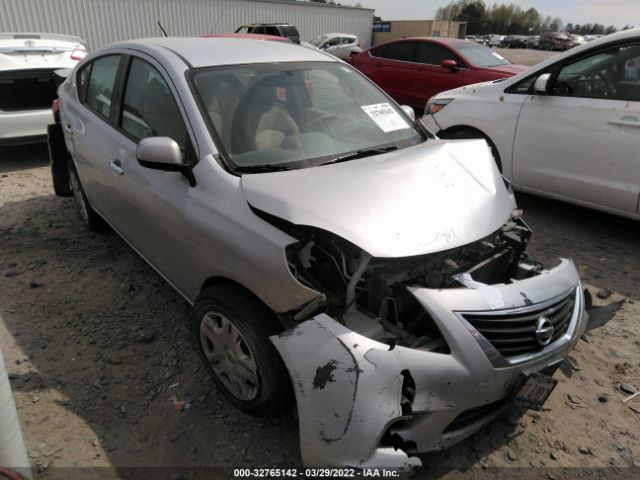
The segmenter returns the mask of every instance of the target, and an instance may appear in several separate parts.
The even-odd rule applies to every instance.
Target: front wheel
[[[194,329],[198,336],[201,352],[214,380],[221,391],[232,403],[245,412],[255,415],[265,415],[285,410],[291,405],[292,390],[287,371],[281,358],[268,337],[280,331],[272,313],[255,298],[239,288],[221,283],[205,289],[196,300],[194,307]]]

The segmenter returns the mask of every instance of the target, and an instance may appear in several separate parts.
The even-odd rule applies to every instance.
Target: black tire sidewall
[[[285,410],[291,403],[292,391],[286,367],[268,336],[278,333],[277,323],[270,312],[249,294],[233,287],[221,285],[205,289],[197,299],[193,307],[192,326],[197,339],[198,349],[215,383],[229,401],[242,410],[253,415],[266,415]],[[239,329],[252,353],[258,368],[259,387],[257,396],[251,400],[245,400],[235,397],[215,374],[203,352],[200,336],[200,325],[205,315],[214,311],[220,312]]]

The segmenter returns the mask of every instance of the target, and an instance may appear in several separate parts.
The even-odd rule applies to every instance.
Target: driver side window
[[[170,89],[163,77],[158,70],[147,62],[138,58],[132,58],[125,89],[120,128],[136,141],[153,136],[164,136],[169,137],[176,141],[181,148],[185,149],[187,136],[186,126],[176,102]]]
[[[608,50],[601,51],[567,64],[560,70],[550,93],[557,96],[582,97],[599,99],[640,100],[640,84],[637,79],[640,65],[637,61],[640,57],[640,45],[633,44],[614,47]]]

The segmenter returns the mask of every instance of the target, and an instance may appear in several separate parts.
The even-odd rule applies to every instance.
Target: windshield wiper
[[[341,155],[319,165],[320,166],[342,162],[360,158],[368,157],[393,151],[399,148],[396,146],[389,146],[385,147],[381,147],[368,149],[359,150],[342,155]]]
[[[290,167],[276,164],[266,164],[262,165],[256,165],[237,167],[236,166],[235,171],[245,173],[257,173],[270,172],[281,171],[294,170]]]

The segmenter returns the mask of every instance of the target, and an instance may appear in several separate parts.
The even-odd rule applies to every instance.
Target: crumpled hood
[[[247,202],[255,208],[299,225],[313,226],[333,233],[353,243],[375,257],[401,257],[433,253],[471,243],[499,229],[510,216],[515,203],[496,167],[487,144],[482,140],[465,140],[451,141],[431,140],[423,144],[394,152],[336,164],[290,171],[243,175],[241,181]]]

